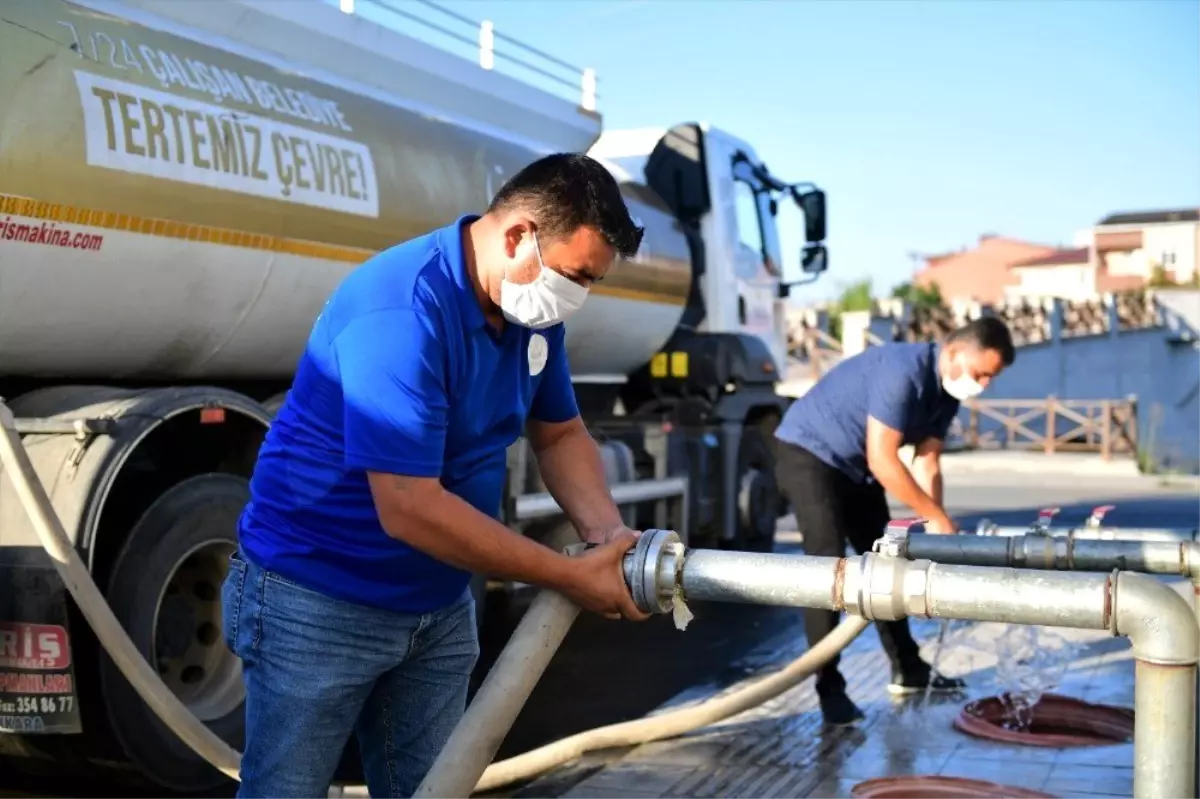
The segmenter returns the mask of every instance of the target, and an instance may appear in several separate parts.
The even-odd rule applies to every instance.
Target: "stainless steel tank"
[[[356,264],[383,248],[484,208],[498,184],[537,156],[530,149],[450,122],[334,86],[231,52],[59,0],[13,0],[5,4],[6,25],[0,26],[0,274],[0,375],[110,379],[282,378],[290,375],[324,299]],[[643,250],[635,260],[618,265],[568,328],[573,373],[586,379],[623,375],[647,360],[666,340],[678,321],[692,279],[686,241],[666,208],[647,188],[626,183],[631,210],[648,227]]]

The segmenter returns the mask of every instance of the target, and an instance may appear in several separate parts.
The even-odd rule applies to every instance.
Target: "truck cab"
[[[586,420],[616,462],[632,461],[623,478],[611,473],[609,482],[626,482],[620,490],[634,494],[634,486],[682,477],[687,486],[686,513],[670,518],[671,526],[696,545],[771,550],[777,519],[785,507],[774,478],[774,434],[788,402],[776,392],[786,361],[785,302],[793,285],[813,280],[826,268],[824,193],[810,183],[791,184],[777,178],[747,142],[705,123],[685,123],[668,128],[604,132],[588,152],[608,164],[623,186],[640,185],[648,189],[627,200],[634,215],[648,213],[650,252],[617,270],[641,268],[666,277],[665,262],[687,271],[673,314],[663,304],[620,302],[621,308],[590,306],[568,328],[568,344],[578,396],[600,399],[582,403]],[[804,279],[784,275],[777,217],[788,202],[804,215],[804,244],[798,260]],[[594,338],[621,345],[628,368],[606,370],[605,375],[592,375],[579,368],[597,362],[586,349]],[[631,517],[631,526],[663,526],[662,514]],[[632,343],[640,336],[642,351]]]
[[[691,123],[666,129],[647,128],[604,132],[588,153],[616,165],[657,192],[702,246],[693,248],[693,287],[681,326],[698,333],[744,333],[762,341],[778,368],[783,368],[787,352],[785,306],[791,286],[813,280],[826,269],[824,192],[809,183],[788,184],[775,177],[748,142],[706,123]],[[778,223],[782,203],[794,203],[804,217],[806,243],[798,261],[809,279],[799,280],[783,274],[784,257]]]

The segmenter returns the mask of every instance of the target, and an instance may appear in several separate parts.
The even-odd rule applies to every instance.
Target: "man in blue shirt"
[[[884,531],[890,516],[885,490],[925,519],[928,533],[955,533],[957,526],[944,509],[940,459],[945,437],[962,401],[976,396],[1016,357],[1008,328],[998,318],[980,318],[951,333],[943,343],[896,343],[870,348],[841,362],[790,407],[776,433],[780,443],[776,478],[791,503],[808,555],[843,557],[847,541],[860,553],[868,551]],[[965,683],[936,674],[921,658],[906,620],[877,623],[877,629],[893,668],[889,690],[896,695],[925,690],[951,691],[963,688]],[[825,720],[832,725],[854,724],[863,714],[848,697],[836,657],[818,673],[816,688]],[[805,611],[806,635],[811,646],[838,625],[838,612],[810,609]],[[903,464],[898,453],[903,444],[915,447],[912,472]]]
[[[468,679],[479,653],[469,579],[476,572],[559,590],[585,609],[615,618],[644,619],[625,586],[620,561],[637,536],[625,527],[609,493],[599,452],[579,416],[568,368],[562,324],[619,257],[634,256],[642,240],[611,174],[585,155],[562,154],[545,157],[517,173],[500,189],[483,217],[471,216],[378,254],[351,273],[331,296],[317,319],[287,397],[260,451],[223,595],[226,642],[242,660],[246,697],[246,738],[239,797],[324,797],[350,735],[357,734],[371,796],[411,796],[464,711]],[[548,488],[585,541],[602,545],[572,559],[510,530],[498,521],[506,469],[505,451],[525,430]]]

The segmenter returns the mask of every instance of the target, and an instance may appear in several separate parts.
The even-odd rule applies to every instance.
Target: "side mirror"
[[[806,239],[809,243],[818,243],[824,241],[826,237],[826,202],[825,193],[817,188],[798,197],[797,201],[803,211],[805,219]]]
[[[816,244],[808,244],[803,247],[801,255],[801,268],[804,273],[816,275],[826,271],[828,267],[828,259],[827,250],[824,245]]]

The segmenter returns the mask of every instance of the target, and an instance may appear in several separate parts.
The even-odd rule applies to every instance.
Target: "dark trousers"
[[[793,508],[806,553],[815,556],[844,557],[847,541],[860,554],[870,550],[875,540],[882,537],[890,516],[884,488],[875,481],[857,484],[840,471],[826,464],[805,449],[780,441],[776,469],[777,481]],[[928,667],[920,658],[919,647],[911,635],[907,619],[892,622],[875,622],[878,635],[895,671],[914,676],[926,673]],[[838,611],[805,609],[805,631],[810,647],[831,632],[840,620]],[[816,691],[822,696],[845,691],[845,681],[838,669],[839,657],[835,657],[817,673]]]

